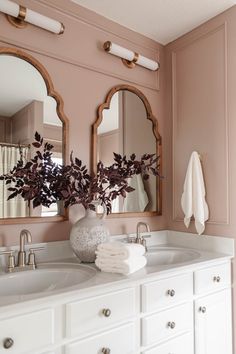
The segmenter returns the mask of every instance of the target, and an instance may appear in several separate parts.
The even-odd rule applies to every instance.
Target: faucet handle
[[[0,255],[8,254],[12,256],[16,251],[17,250],[8,250],[0,252]]]
[[[35,252],[42,250],[46,249],[44,248],[46,247],[37,247],[35,248],[31,248],[29,249],[28,264],[30,266],[34,269],[37,267],[35,257]]]
[[[149,234],[145,235],[142,235],[142,238],[146,239],[147,238],[151,238],[151,235]]]
[[[29,248],[29,251],[31,254],[38,251],[46,249],[44,248],[46,247],[42,246],[41,247]]]
[[[17,251],[13,250],[6,250],[8,251],[4,251],[0,252],[0,255],[9,255],[8,260],[8,265],[7,267],[9,272],[12,272],[15,267],[15,258],[14,253]]]

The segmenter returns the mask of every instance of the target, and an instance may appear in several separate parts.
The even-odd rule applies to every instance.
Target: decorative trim
[[[74,65],[96,72],[103,74],[107,76],[116,78],[122,81],[126,81],[128,83],[134,84],[156,91],[160,91],[159,82],[159,77],[160,75],[157,71],[155,74],[155,79],[154,83],[150,85],[140,81],[136,79],[130,79],[125,76],[104,70],[96,67],[65,56],[60,54],[53,54],[53,52],[45,51],[38,47],[24,44],[26,42],[14,41],[0,35],[0,41],[10,45],[15,45],[20,48],[28,50],[58,60]],[[158,43],[156,46],[148,45],[141,43],[132,39],[130,39],[128,35],[123,35],[119,34],[115,31],[107,28],[103,25],[81,16],[81,15],[64,8],[57,4],[49,3],[48,0],[32,0],[32,2],[35,2],[36,6],[42,6],[47,9],[51,9],[60,13],[85,25],[93,27],[94,29],[102,31],[104,33],[113,35],[118,38],[125,40],[132,44],[137,45],[141,48],[147,50],[152,51],[155,56],[157,61],[159,62],[160,50],[158,47]],[[155,42],[155,41],[145,37],[150,41]],[[127,30],[124,26],[120,26],[126,30]],[[85,9],[84,10],[89,12],[89,10]],[[109,21],[113,24],[115,22]],[[145,36],[140,35],[144,38]]]
[[[125,81],[129,83],[135,84],[142,87],[153,90],[154,91],[159,91],[159,75],[156,75],[155,78],[156,83],[155,85],[151,85],[141,82],[137,80],[130,79],[125,76],[104,70],[105,69],[100,69],[96,67],[82,63],[80,61],[72,59],[68,57],[60,55],[54,55],[53,53],[43,50],[39,48],[28,45],[25,45],[25,43],[17,41],[11,40],[0,35],[0,42],[4,43],[11,46],[13,45],[21,49],[27,50],[31,52],[51,58],[55,60],[63,62],[68,64],[77,66],[87,70],[91,71],[111,77],[115,78],[121,81]]]
[[[18,49],[5,47],[0,47],[0,55],[2,54],[14,56],[26,61],[37,69],[43,78],[45,82],[48,96],[54,98],[57,103],[56,111],[63,124],[62,123],[63,131],[63,135],[62,139],[63,141],[62,145],[63,159],[66,163],[68,156],[68,148],[69,122],[64,112],[64,103],[62,98],[59,93],[55,91],[53,83],[49,74],[43,65],[36,59],[27,53],[22,51]],[[68,220],[68,213],[69,212],[65,211],[65,216],[48,217],[24,218],[9,218],[3,219],[5,220],[0,219],[0,224],[28,223],[32,218],[32,222],[39,222],[43,222],[40,220],[51,222],[49,221],[53,221]]]
[[[11,225],[26,224],[43,223],[47,223],[57,222],[55,223],[66,221],[68,220],[68,213],[66,212],[65,216],[61,215],[44,217],[26,217],[12,218],[8,218],[0,219],[0,225]]]
[[[158,50],[157,46],[149,46],[145,44],[140,44],[140,41],[131,40],[131,39],[124,35],[117,34],[117,32],[109,29],[105,26],[100,23],[96,23],[93,18],[93,20],[92,21],[86,18],[79,15],[72,11],[51,3],[50,4],[48,0],[32,0],[34,1],[38,4],[39,3],[44,6],[52,9],[67,15],[67,17],[73,18],[82,23],[86,24],[102,31],[106,33],[109,33],[121,39],[123,39],[129,41],[129,42],[139,46],[141,48],[147,49],[154,52],[155,54],[159,51]],[[141,37],[146,38],[154,43],[155,43],[155,41],[145,36],[140,34]],[[131,31],[133,31],[128,29],[124,26],[119,24],[118,25],[126,30]],[[93,11],[86,9],[82,9],[88,12],[92,12]],[[112,24],[116,22],[107,19],[108,22],[109,20]],[[75,4],[79,7],[81,5]],[[97,15],[100,16],[102,15]]]
[[[159,162],[160,164],[160,175],[162,175],[162,139],[160,134],[158,130],[158,122],[155,116],[153,115],[150,103],[144,94],[139,90],[135,87],[128,85],[117,85],[112,88],[108,93],[106,97],[105,102],[101,104],[98,108],[97,113],[97,118],[92,126],[92,164],[91,168],[94,173],[96,173],[97,167],[97,132],[98,128],[102,121],[103,117],[103,109],[110,109],[111,99],[115,93],[122,90],[129,91],[137,95],[142,101],[146,109],[147,117],[152,123],[152,127],[153,133],[156,139],[156,152],[157,156],[160,156]],[[109,217],[129,217],[133,216],[136,217],[145,216],[162,215],[162,183],[161,178],[157,181],[157,185],[156,189],[157,191],[156,195],[157,211],[153,212],[125,213],[114,213]]]
[[[225,112],[224,116],[225,124],[226,155],[225,157],[226,163],[226,202],[227,208],[226,213],[226,217],[225,221],[221,222],[214,220],[207,221],[207,225],[229,225],[230,220],[229,213],[230,208],[229,193],[229,145],[228,110],[227,83],[227,23],[225,22],[218,26],[203,34],[199,34],[197,37],[191,38],[178,47],[176,47],[172,52],[172,124],[173,128],[172,137],[172,196],[172,220],[175,222],[183,222],[183,218],[179,218],[177,215],[177,212],[175,208],[176,203],[175,190],[175,154],[174,150],[175,146],[175,123],[177,118],[176,105],[176,75],[176,54],[178,50],[182,50],[195,42],[207,37],[221,30],[225,31],[224,32],[224,51],[225,65],[224,69],[225,75],[225,84],[224,82],[225,90],[224,96],[225,102]]]

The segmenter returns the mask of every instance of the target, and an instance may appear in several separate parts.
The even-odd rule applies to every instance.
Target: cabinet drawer
[[[194,272],[194,288],[195,294],[198,294],[210,291],[216,291],[230,285],[231,283],[231,267],[230,263],[227,263],[203,269]]]
[[[164,279],[144,284],[142,287],[142,312],[148,312],[168,306],[174,305],[182,301],[187,301],[193,294],[193,277],[192,273],[179,276]]]
[[[65,354],[80,354],[78,353],[85,354],[103,354],[102,350],[106,348],[113,354],[134,354],[137,352],[135,346],[135,326],[132,322],[128,324],[120,327],[92,337],[85,340],[80,341],[67,345],[66,348]]]
[[[6,354],[6,352],[13,354],[29,353],[32,354],[33,350],[38,350],[44,347],[54,343],[54,311],[51,309],[45,309],[45,310],[19,316],[12,318],[5,319],[0,321],[0,354]],[[3,343],[6,338],[12,338],[14,342],[13,346],[7,350],[3,347]]]
[[[193,334],[191,333],[187,333],[187,334],[179,336],[163,344],[159,345],[152,349],[146,351],[141,354],[190,354],[194,354],[194,349]]]
[[[167,339],[170,337],[175,336],[182,333],[192,329],[193,325],[193,303],[185,303],[185,304],[163,311],[153,315],[148,316],[142,319],[142,345],[150,345],[156,342]]]
[[[135,315],[135,288],[129,288],[127,289],[83,300],[76,302],[70,303],[66,305],[66,319],[67,323],[66,328],[67,337],[72,337],[96,330],[100,330],[110,325],[131,317]]]

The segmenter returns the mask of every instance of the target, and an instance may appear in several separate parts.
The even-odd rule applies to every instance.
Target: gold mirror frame
[[[25,52],[18,49],[5,47],[0,47],[0,55],[4,54],[14,56],[24,60],[36,68],[43,78],[47,89],[47,95],[55,99],[57,104],[56,109],[59,118],[62,122],[63,135],[62,154],[63,158],[63,162],[66,163],[68,154],[68,125],[69,121],[64,112],[64,103],[62,98],[59,93],[56,92],[51,78],[48,72],[42,64],[36,59],[32,56]],[[10,218],[0,219],[0,225],[17,224],[41,223],[50,222],[55,222],[68,220],[68,213],[65,209],[64,215],[60,215],[44,217],[39,216]]]
[[[158,122],[155,116],[153,115],[150,103],[144,94],[139,90],[137,88],[130,85],[125,85],[121,84],[113,87],[108,93],[106,97],[105,102],[98,107],[96,120],[92,126],[92,164],[91,168],[94,173],[96,173],[97,167],[97,134],[98,128],[102,121],[103,117],[103,109],[110,109],[111,100],[114,94],[119,91],[124,90],[129,91],[137,95],[142,101],[146,109],[147,119],[152,122],[152,130],[154,135],[156,139],[156,155],[159,156],[160,172],[162,176],[162,139],[160,134],[158,130]],[[130,217],[149,216],[162,215],[162,180],[157,178],[156,189],[156,211],[134,212],[111,213],[108,217]]]

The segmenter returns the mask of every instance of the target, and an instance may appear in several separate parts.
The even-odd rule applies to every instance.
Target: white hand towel
[[[205,222],[209,217],[209,213],[208,206],[205,199],[205,189],[203,177],[201,164],[198,153],[195,150],[191,155],[188,166],[184,184],[184,188],[181,200],[181,204],[183,211],[185,215],[184,220],[185,225],[188,229],[190,222],[191,216],[193,215],[195,219],[195,226],[197,231],[199,235],[203,233],[205,229]]]
[[[101,271],[115,273],[120,273],[126,275],[133,273],[139,270],[145,266],[147,262],[147,260],[145,256],[141,256],[137,257],[133,257],[126,260],[121,261],[105,260],[103,258],[99,257],[96,258],[95,263],[96,265]]]
[[[103,243],[98,245],[96,253],[100,256],[108,257],[112,257],[116,256],[117,260],[124,260],[133,257],[143,256],[145,252],[145,248],[143,245],[132,243],[125,243],[117,241],[113,241],[115,242],[109,242]]]

